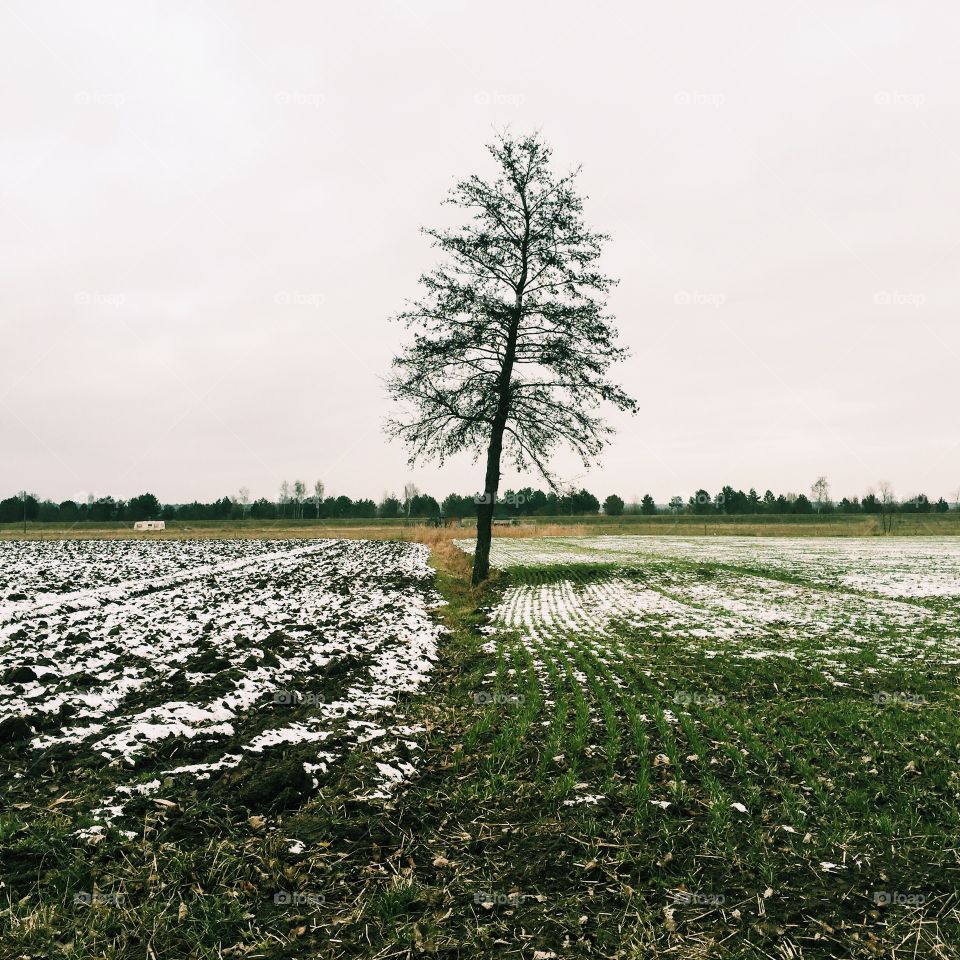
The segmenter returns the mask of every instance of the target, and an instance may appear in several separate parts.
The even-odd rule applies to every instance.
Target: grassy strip
[[[507,537],[635,535],[699,537],[704,536],[798,537],[960,536],[960,511],[954,510],[943,514],[895,514],[892,528],[885,530],[879,515],[724,515],[706,516],[686,515],[559,516],[519,518],[514,525],[497,527],[494,535]],[[135,532],[131,521],[26,522],[0,523],[0,539],[60,539],[293,539],[322,537],[382,539],[431,537],[436,525],[424,520],[393,518],[297,520],[283,518],[272,520],[240,520],[168,521],[165,531]],[[444,530],[448,537],[473,537],[475,532],[475,520],[451,520]]]

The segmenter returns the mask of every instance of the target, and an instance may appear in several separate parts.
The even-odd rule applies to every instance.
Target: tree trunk
[[[516,289],[514,312],[511,322],[498,385],[497,409],[491,427],[491,436],[488,448],[483,502],[478,505],[477,536],[472,577],[472,583],[475,587],[489,576],[489,558],[492,536],[492,524],[498,492],[503,437],[510,409],[510,390],[513,367],[516,357],[518,332],[523,314],[523,297],[528,275],[528,248],[530,229],[530,218],[525,194],[521,194],[525,220],[525,228],[520,250],[521,272]]]
[[[500,462],[504,424],[499,419],[494,424],[488,449],[484,488],[484,500],[478,504],[477,517],[477,534],[472,577],[472,583],[475,587],[489,576],[489,558],[492,536],[492,522],[496,505],[500,474]]]

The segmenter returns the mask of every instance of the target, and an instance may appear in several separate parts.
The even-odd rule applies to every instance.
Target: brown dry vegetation
[[[247,521],[171,521],[163,532],[136,532],[128,522],[59,524],[52,523],[0,524],[0,539],[152,539],[169,540],[192,539],[291,539],[332,538],[404,539],[433,544],[474,537],[473,525],[436,526],[395,520]],[[611,517],[553,517],[542,519],[524,519],[511,526],[501,525],[494,527],[494,537],[584,536],[591,535],[825,537],[884,536],[880,515],[834,515],[824,516],[712,516],[672,515]],[[944,514],[894,515],[892,529],[885,535],[904,536],[960,536],[960,510]]]

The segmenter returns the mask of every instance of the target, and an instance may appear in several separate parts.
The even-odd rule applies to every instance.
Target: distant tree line
[[[126,501],[107,496],[81,501],[67,500],[59,503],[39,499],[35,494],[21,493],[0,501],[0,524],[22,521],[99,522],[155,519],[196,521],[200,520],[369,519],[423,519],[476,517],[479,496],[452,494],[440,502],[432,496],[420,492],[412,483],[406,486],[402,497],[386,492],[378,503],[371,499],[324,496],[323,484],[318,482],[309,497],[302,483],[282,484],[279,498],[251,500],[245,491],[207,503],[162,504],[153,493],[145,493]],[[562,494],[526,489],[516,492],[508,491],[497,501],[495,513],[499,517],[597,514],[600,509],[600,501],[586,490]]]
[[[602,506],[596,496],[584,489],[565,493],[549,492],[526,487],[516,491],[508,489],[498,497],[494,505],[494,516],[501,518],[597,514]],[[475,495],[451,494],[443,500],[442,513],[445,517],[457,518],[476,517],[478,503],[482,498]]]
[[[400,497],[386,492],[377,503],[373,499],[326,496],[323,482],[317,481],[310,495],[301,481],[282,484],[278,499],[252,499],[245,489],[209,503],[162,504],[153,493],[145,493],[127,500],[89,496],[83,501],[66,500],[59,503],[25,492],[0,500],[0,523],[26,521],[99,522],[157,519],[189,521],[253,519],[257,520],[392,519],[455,519],[476,517],[481,496],[450,494],[441,502],[408,483]],[[788,493],[776,495],[768,489],[761,497],[753,487],[746,493],[727,485],[714,495],[702,488],[687,499],[675,495],[667,505],[658,505],[649,494],[630,504],[614,493],[602,501],[585,489],[562,492],[526,488],[505,491],[494,504],[494,515],[499,518],[576,516],[603,514],[609,516],[674,514],[729,515],[875,514],[880,515],[944,513],[951,505],[941,496],[935,503],[923,493],[897,501],[886,483],[862,496],[832,501],[823,477],[811,488],[812,496]]]
[[[838,502],[831,501],[825,482],[818,481],[812,488],[813,498],[801,493],[775,494],[768,489],[761,497],[753,487],[746,493],[727,485],[714,495],[701,488],[685,502],[679,497],[672,498],[665,512],[701,515],[759,515],[846,514],[926,513],[949,511],[950,505],[943,497],[934,502],[921,493],[900,501],[896,501],[887,485],[881,485],[880,493],[869,491],[861,499],[844,497]],[[639,513],[661,512],[648,497],[644,497]]]
[[[354,500],[346,496],[324,498],[320,501],[306,500],[300,504],[263,498],[245,504],[238,496],[225,496],[210,503],[161,504],[155,495],[146,493],[126,501],[107,496],[78,503],[70,500],[59,503],[48,500],[40,500],[32,494],[14,496],[0,501],[0,524],[24,520],[33,521],[85,522],[130,521],[152,519],[197,521],[202,520],[364,518],[401,515],[402,505],[394,498],[388,498],[379,506],[371,499]],[[413,503],[410,515],[416,517],[433,515],[419,503]],[[427,497],[434,505],[433,513],[437,513],[436,500]]]

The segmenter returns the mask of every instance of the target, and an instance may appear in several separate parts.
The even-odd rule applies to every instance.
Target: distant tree
[[[644,515],[655,515],[657,511],[656,504],[653,497],[649,494],[645,494],[642,498],[640,506],[640,512]]]
[[[206,519],[206,511],[205,506],[195,501],[191,503],[180,504],[177,509],[177,518],[182,521],[189,520]]]
[[[550,490],[546,495],[542,515],[549,516],[556,516],[560,514],[562,506],[560,496],[556,490]]]
[[[79,506],[74,500],[67,500],[59,503],[59,519],[66,522],[74,522],[79,521],[81,515]]]
[[[48,499],[43,499],[38,506],[37,518],[39,522],[52,522],[60,519],[60,513],[58,504]]]
[[[161,506],[157,497],[151,493],[145,493],[131,498],[127,505],[127,511],[129,519],[138,520],[154,519],[160,516]]]
[[[105,496],[97,499],[90,505],[88,511],[90,519],[95,522],[100,522],[111,521],[117,519],[118,511],[118,503],[110,496]]]
[[[670,498],[669,509],[671,513],[677,514],[681,513],[684,507],[682,497],[676,495]]]
[[[239,504],[242,518],[246,517],[249,510],[250,498],[250,490],[246,487],[241,487],[238,494],[236,502]]]
[[[441,505],[441,509],[442,515],[446,518],[463,518],[474,514],[476,510],[476,505],[473,497],[463,496],[452,493],[445,498]]]
[[[878,483],[882,528],[884,532],[891,532],[893,528],[894,518],[894,513],[896,506],[895,494],[892,486],[889,482],[884,480]]]
[[[597,514],[600,509],[600,503],[597,497],[585,489],[581,488],[580,490],[570,492],[565,499],[567,503],[568,512],[572,514],[583,515]]]
[[[294,480],[292,496],[294,507],[294,517],[298,519],[303,519],[303,507],[306,496],[306,486],[304,482],[300,480]]]
[[[828,481],[825,476],[820,476],[811,487],[811,492],[817,513],[821,513],[826,512],[830,504],[830,489]]]
[[[940,497],[937,502],[935,506],[936,512],[944,513],[949,511],[949,505],[947,501],[942,497]]]
[[[291,490],[290,483],[285,480],[281,482],[279,505],[279,514],[282,518],[286,516],[287,506],[291,499]]]
[[[407,516],[413,518],[435,518],[440,516],[440,507],[435,498],[429,495],[417,493],[409,499],[407,509]]]
[[[15,496],[0,501],[0,522],[7,523],[15,522],[23,519],[23,503],[21,497]]]
[[[793,512],[797,514],[810,514],[814,512],[814,507],[810,500],[803,494],[798,494],[793,503]]]
[[[725,485],[716,499],[717,511],[726,514],[744,514],[749,512],[749,500],[747,495],[741,490],[735,490],[731,485]]]
[[[708,514],[713,512],[713,503],[710,494],[705,490],[701,488],[694,495],[689,498],[689,506],[692,513],[700,515]]]
[[[777,502],[776,498],[771,490],[767,489],[762,500],[762,512],[768,514],[772,514],[776,512],[777,506]]]
[[[19,522],[24,524],[28,521],[36,520],[39,514],[39,501],[36,496],[25,491],[20,491],[16,496],[0,501],[0,522]]]
[[[442,460],[463,450],[486,455],[472,582],[478,583],[488,576],[492,521],[500,484],[502,456],[505,452],[520,470],[531,464],[553,485],[547,462],[558,446],[567,445],[587,463],[600,452],[610,430],[594,412],[601,402],[635,412],[636,403],[606,377],[611,365],[624,356],[605,308],[606,293],[614,283],[595,267],[605,237],[584,227],[581,199],[573,189],[576,172],[557,178],[550,170],[551,149],[537,135],[516,139],[503,135],[489,148],[499,173],[491,182],[474,176],[457,184],[448,201],[464,212],[466,222],[456,230],[426,230],[447,261],[421,279],[426,295],[400,318],[417,331],[412,344],[394,362],[397,372],[390,383],[390,393],[408,409],[390,422],[390,433],[406,442],[412,459],[426,455]]]
[[[545,514],[547,507],[547,494],[543,491],[539,489],[535,489],[530,492],[526,505],[526,513],[532,516]]]
[[[392,519],[400,516],[403,506],[398,498],[392,495],[384,494],[384,495],[378,507],[378,516],[382,518]]]
[[[278,515],[277,506],[273,503],[265,498],[260,498],[251,505],[250,512],[250,516],[255,519],[275,519]]]
[[[404,512],[408,519],[410,518],[412,504],[414,500],[419,494],[419,489],[412,481],[404,484],[403,505]]]
[[[314,490],[313,497],[314,506],[316,517],[319,519],[321,515],[321,508],[324,498],[325,488],[324,483],[320,480],[316,480],[313,489]]]
[[[603,512],[608,516],[621,516],[624,511],[624,502],[621,497],[615,494],[611,494],[604,499],[603,508]]]
[[[519,499],[517,507],[517,513],[521,515],[532,515],[534,508],[534,502],[539,492],[541,498],[543,495],[540,491],[536,491],[530,487],[526,486],[518,491],[517,495]]]

